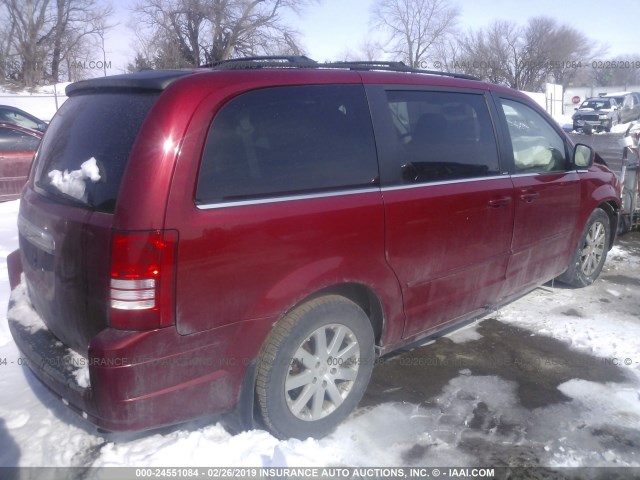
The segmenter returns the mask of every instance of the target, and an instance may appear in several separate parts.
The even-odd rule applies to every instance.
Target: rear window
[[[243,94],[230,101],[217,115],[209,131],[201,166],[196,196],[197,203],[201,204],[274,197],[333,190],[369,187],[377,183],[378,171],[373,131],[364,90],[361,85],[317,85],[267,88]]]
[[[122,92],[80,95],[69,98],[62,106],[51,123],[43,140],[37,157],[36,172],[36,187],[52,196],[100,211],[113,213],[122,177],[131,149],[144,120],[159,94]]]

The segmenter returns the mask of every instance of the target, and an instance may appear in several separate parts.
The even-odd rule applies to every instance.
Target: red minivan
[[[21,200],[19,217],[20,249],[8,257],[13,295],[8,314],[12,335],[34,373],[73,408],[106,431],[144,430],[211,414],[232,413],[244,428],[265,428],[280,438],[326,435],[357,406],[378,357],[450,326],[481,315],[556,277],[574,286],[587,286],[598,277],[613,239],[620,207],[617,177],[584,145],[574,146],[552,119],[524,94],[461,75],[412,70],[397,64],[348,63],[320,64],[296,57],[223,62],[207,69],[155,71],[80,81],[67,87],[68,98],[47,128]]]

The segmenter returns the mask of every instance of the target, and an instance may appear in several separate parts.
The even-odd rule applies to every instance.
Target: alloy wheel
[[[292,359],[285,381],[285,394],[287,405],[292,414],[301,420],[314,421],[324,418],[337,409],[351,392],[354,382],[358,376],[360,349],[356,336],[349,327],[339,324],[329,324],[316,329],[301,343]]]
[[[584,245],[581,252],[580,261],[581,269],[584,275],[590,276],[597,270],[605,251],[606,234],[604,226],[601,222],[594,222],[591,226],[586,236]]]

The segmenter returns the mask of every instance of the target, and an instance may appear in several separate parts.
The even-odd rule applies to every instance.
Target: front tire
[[[284,317],[275,327],[264,343],[258,358],[256,389],[258,409],[266,428],[279,439],[294,438],[322,437],[330,432],[349,415],[362,398],[370,378],[374,361],[374,336],[369,318],[358,305],[341,296],[331,295],[312,300],[296,308]]]
[[[575,287],[579,288],[587,286],[593,283],[598,277],[604,265],[611,238],[611,230],[609,216],[601,209],[597,207],[591,215],[586,224],[574,253],[567,271],[557,279],[561,281]]]

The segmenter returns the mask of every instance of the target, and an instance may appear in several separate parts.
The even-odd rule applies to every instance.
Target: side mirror
[[[587,169],[591,167],[594,163],[595,153],[593,149],[589,146],[582,144],[577,144],[574,149],[574,165],[579,169]]]

